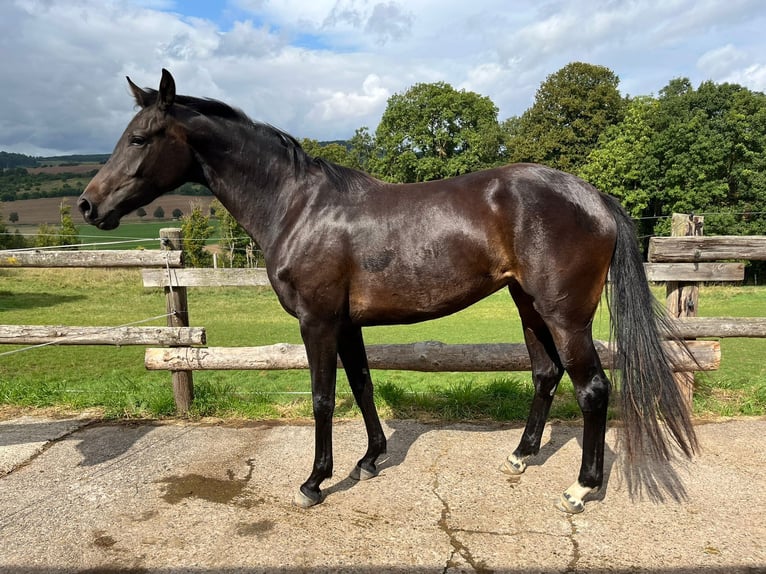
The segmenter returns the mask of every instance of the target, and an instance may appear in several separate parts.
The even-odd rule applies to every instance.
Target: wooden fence
[[[254,369],[263,370],[308,368],[308,364],[303,346],[282,344],[259,347],[205,347],[205,328],[189,326],[186,289],[204,286],[249,286],[269,284],[264,269],[186,269],[182,267],[179,230],[162,230],[164,251],[37,251],[0,254],[0,267],[141,267],[144,287],[164,287],[168,327],[80,327],[0,325],[0,344],[146,345],[145,366],[150,370],[171,370],[177,409],[182,413],[187,411],[193,399],[192,371],[208,369]],[[449,345],[437,342],[420,342],[401,345],[370,345],[368,349],[370,367],[374,369],[433,371],[523,371],[531,369],[524,344],[479,344]],[[651,263],[647,264],[647,271],[652,281],[741,281],[744,267],[741,263],[701,263],[722,258],[720,252],[731,258],[766,259],[766,237],[706,237],[702,243],[685,243],[686,259],[677,254],[679,238],[653,238],[650,244]],[[678,330],[682,338],[715,337],[766,337],[766,319],[704,318],[687,317],[677,320]],[[720,366],[720,344],[716,341],[689,341],[694,360],[688,359],[673,342],[666,343],[669,352],[679,357],[678,371],[715,370]],[[597,341],[597,347],[606,368],[611,366],[612,350],[607,342]]]

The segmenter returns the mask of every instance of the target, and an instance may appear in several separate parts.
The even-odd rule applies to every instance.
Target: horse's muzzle
[[[89,224],[93,225],[103,230],[109,230],[114,229],[119,226],[120,218],[112,210],[105,215],[100,214],[97,205],[86,197],[86,192],[84,192],[77,201],[77,206],[82,215],[84,220]]]

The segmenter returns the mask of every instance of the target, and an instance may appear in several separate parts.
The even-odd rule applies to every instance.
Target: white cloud
[[[702,72],[710,77],[724,77],[728,75],[732,69],[742,65],[747,59],[745,52],[736,48],[734,45],[730,43],[709,51],[702,55],[697,62],[697,66]]]
[[[757,91],[766,92],[766,64],[756,63],[739,70],[732,71],[724,80],[732,83],[736,83]]]
[[[195,14],[183,15],[184,2],[165,0],[46,0],[0,0],[0,38],[4,49],[0,64],[4,95],[0,113],[0,149],[36,149],[99,152],[109,151],[134,111],[123,76],[128,75],[140,85],[157,86],[162,66],[172,70],[181,93],[218,98],[243,109],[254,118],[273,123],[301,138],[345,139],[363,124],[375,129],[389,97],[419,82],[443,81],[490,97],[500,109],[500,119],[520,114],[533,103],[536,88],[550,74],[574,60],[609,66],[622,80],[621,87],[633,95],[656,93],[672,78],[686,75],[695,84],[703,80],[734,81],[760,91],[766,88],[764,65],[766,15],[760,0],[728,0],[725,4],[712,0],[598,0],[509,3],[505,0],[313,0],[220,0],[217,12],[203,18],[217,3],[209,2]]]
[[[320,120],[329,122],[334,121],[347,121],[350,117],[355,121],[366,116],[372,112],[382,111],[390,94],[388,90],[381,84],[381,78],[374,74],[370,74],[364,80],[361,87],[361,91],[343,92],[334,92],[325,97],[314,106],[314,111]]]

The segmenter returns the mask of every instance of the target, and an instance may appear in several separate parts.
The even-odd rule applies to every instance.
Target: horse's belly
[[[423,280],[412,282],[371,282],[351,288],[349,295],[349,313],[353,322],[360,325],[398,324],[411,323],[438,318],[461,310],[480,300],[504,286],[508,278],[483,276],[469,280],[433,281]]]

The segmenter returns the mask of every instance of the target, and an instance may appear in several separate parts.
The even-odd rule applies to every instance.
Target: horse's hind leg
[[[599,490],[603,483],[605,438],[609,397],[611,384],[602,367],[593,343],[590,329],[569,331],[557,338],[559,351],[573,384],[577,400],[583,414],[583,432],[582,459],[578,479],[563,494],[557,506],[560,510],[570,513],[578,513],[584,510],[584,497]]]
[[[365,455],[361,458],[352,472],[351,477],[358,480],[363,480],[371,478],[377,475],[376,461],[378,456],[386,452],[386,438],[381,425],[373,399],[373,387],[361,330],[359,327],[347,327],[341,330],[338,342],[338,352],[342,362],[354,396],[363,416],[368,438],[368,447]]]
[[[518,446],[508,457],[501,468],[505,472],[511,474],[521,474],[526,468],[526,459],[539,452],[544,428],[551,406],[555,392],[564,372],[551,333],[540,315],[534,308],[532,298],[523,291],[518,284],[512,284],[509,288],[520,314],[526,343],[531,360],[533,381],[535,392],[525,429]]]

